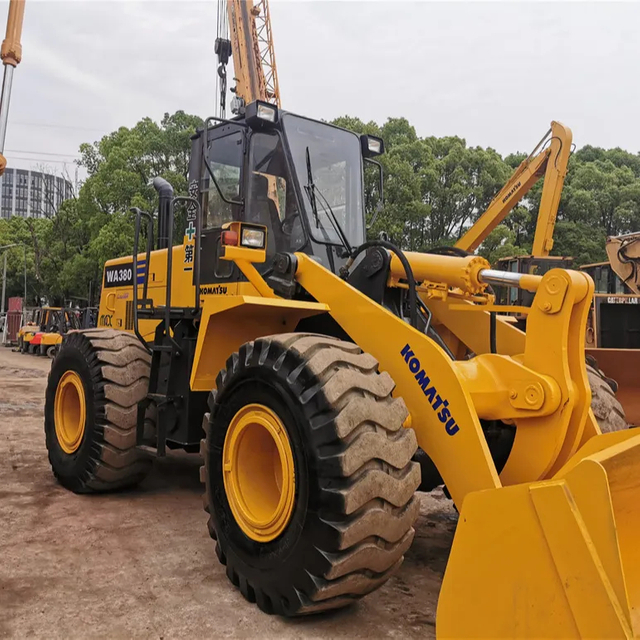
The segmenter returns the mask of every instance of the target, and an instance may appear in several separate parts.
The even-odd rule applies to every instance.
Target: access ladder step
[[[160,454],[157,448],[149,445],[137,445],[136,448],[137,450],[147,456],[152,457],[164,457],[164,454]]]
[[[168,352],[173,350],[175,348],[171,345],[158,345],[153,343],[149,343],[149,347],[152,351],[156,351],[160,352],[162,351],[166,351]]]

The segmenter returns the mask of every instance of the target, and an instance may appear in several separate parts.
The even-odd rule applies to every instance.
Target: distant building
[[[0,217],[9,218],[13,216],[28,217],[49,217],[53,216],[63,201],[73,196],[73,186],[70,181],[56,175],[22,169],[8,168],[0,178]]]

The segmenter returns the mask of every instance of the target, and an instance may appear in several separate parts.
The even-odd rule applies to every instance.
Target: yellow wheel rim
[[[292,515],[295,499],[295,478],[293,454],[286,429],[276,413],[264,405],[250,404],[238,411],[231,421],[225,439],[223,450],[223,476],[225,491],[233,515],[240,528],[251,539],[260,542],[268,542],[279,536],[286,528]]]
[[[68,454],[74,453],[79,447],[82,441],[85,429],[86,407],[84,388],[80,376],[74,371],[69,370],[64,373],[57,386],[54,404],[54,417],[56,437],[63,451]]]

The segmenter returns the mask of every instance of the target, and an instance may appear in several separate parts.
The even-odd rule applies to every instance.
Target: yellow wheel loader
[[[65,487],[82,494],[132,485],[143,478],[153,458],[175,448],[200,453],[209,530],[230,581],[264,612],[291,616],[344,607],[381,586],[399,566],[413,539],[419,505],[416,491],[444,485],[460,516],[439,599],[435,631],[441,637],[634,637],[640,628],[637,606],[640,598],[638,478],[640,438],[633,429],[602,435],[592,412],[584,358],[585,325],[595,285],[586,273],[554,268],[542,276],[494,271],[481,256],[405,252],[385,240],[367,241],[362,167],[384,151],[382,140],[288,113],[258,100],[235,120],[209,119],[193,138],[188,196],[175,197],[166,180],[153,181],[159,195],[158,218],[137,209],[133,254],[105,264],[97,329],[68,333],[51,367],[44,405],[46,441],[53,473]],[[498,283],[534,293],[525,333],[503,319],[489,287]],[[186,223],[181,244],[174,245],[174,207],[186,207]]]

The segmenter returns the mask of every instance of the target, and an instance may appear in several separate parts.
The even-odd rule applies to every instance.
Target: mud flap
[[[464,501],[438,604],[436,630],[438,638],[490,637],[495,638],[633,638],[640,632],[640,438],[633,430],[596,436],[587,442],[552,479],[472,493]]]

